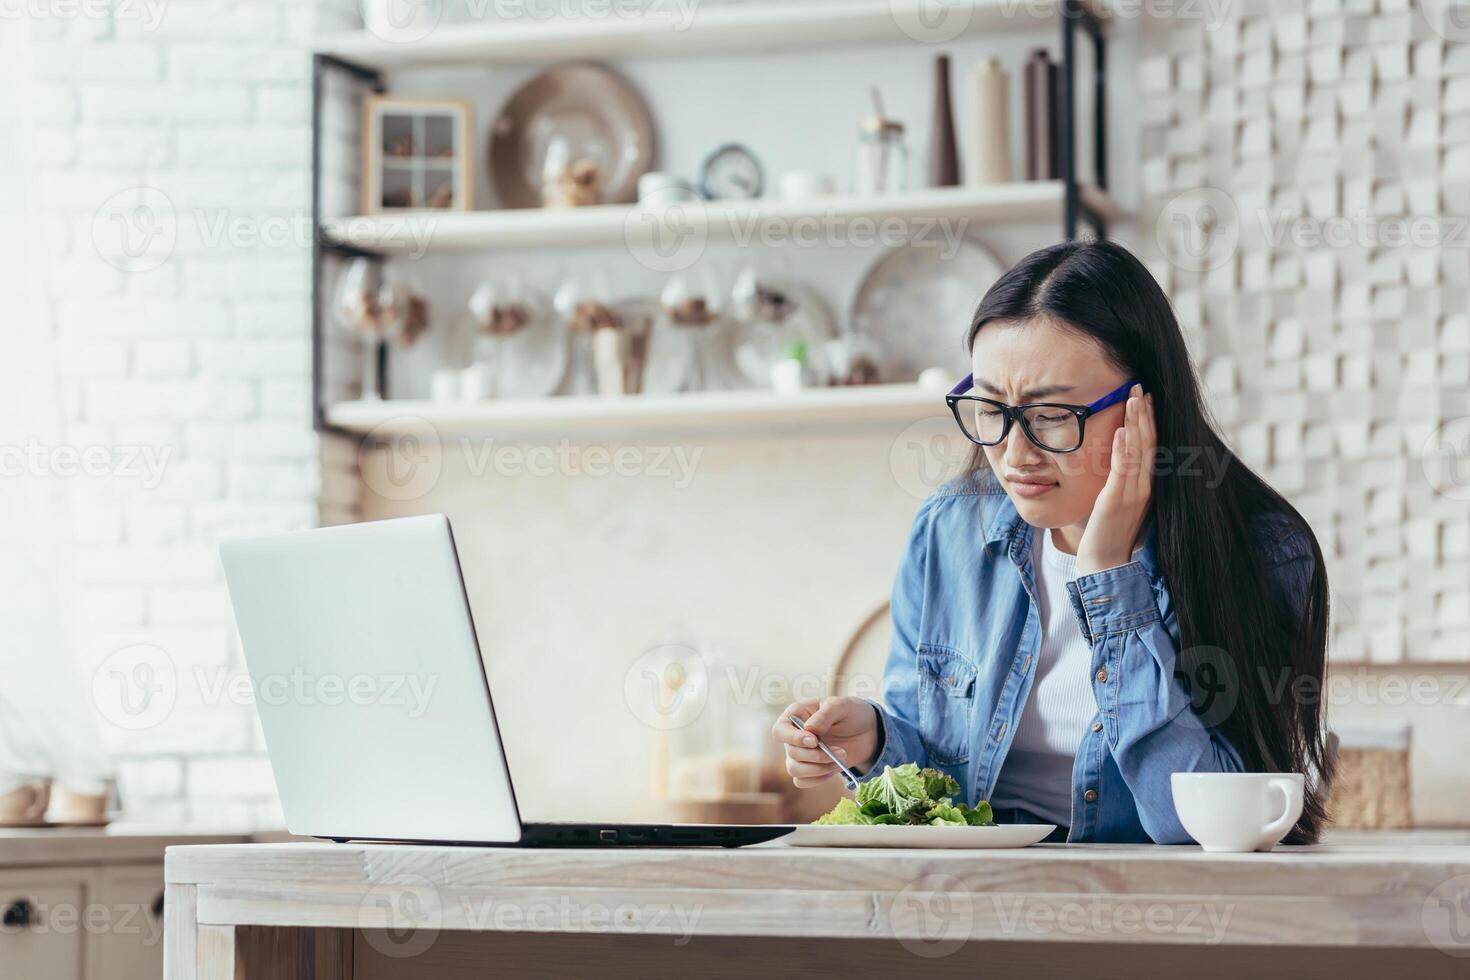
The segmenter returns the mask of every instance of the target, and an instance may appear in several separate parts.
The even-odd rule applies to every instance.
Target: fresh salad
[[[961,796],[960,786],[953,778],[943,772],[910,763],[896,767],[886,766],[882,774],[859,785],[856,799],[844,798],[830,811],[813,822],[819,825],[879,825],[994,826],[992,808],[984,800],[973,808],[955,800]]]

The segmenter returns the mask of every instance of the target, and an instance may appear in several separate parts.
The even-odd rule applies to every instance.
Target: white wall
[[[107,747],[116,757],[124,802],[131,817],[246,822],[272,819],[275,793],[249,704],[218,685],[241,674],[241,662],[214,546],[223,538],[307,526],[316,522],[317,448],[308,415],[309,38],[317,4],[286,0],[170,0],[166,4],[30,5],[36,82],[35,106],[45,252],[70,443],[143,451],[162,463],[156,478],[77,481],[73,487],[77,549],[76,638],[79,672],[85,685],[100,675],[96,705]],[[153,669],[157,690],[147,697],[139,666]]]

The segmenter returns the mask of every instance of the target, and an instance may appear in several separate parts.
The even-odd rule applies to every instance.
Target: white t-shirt
[[[990,800],[994,807],[1020,807],[1047,821],[1065,827],[1070,825],[1072,772],[1076,753],[1098,709],[1091,683],[1091,649],[1079,629],[1065,584],[1077,578],[1076,557],[1057,550],[1050,529],[1033,529],[1032,565],[1042,626],[1042,638],[1033,683]]]

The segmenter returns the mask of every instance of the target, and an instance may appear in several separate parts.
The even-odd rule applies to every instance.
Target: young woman
[[[948,399],[958,424],[976,448],[969,475],[939,489],[920,508],[892,594],[893,640],[883,679],[884,704],[846,697],[798,702],[785,711],[805,718],[806,734],[782,720],[774,728],[796,786],[809,787],[833,776],[836,768],[814,746],[818,735],[864,777],[908,761],[939,768],[956,777],[970,804],[988,798],[1001,822],[1055,822],[1064,841],[1188,842],[1171,802],[1171,773],[1185,771],[1305,772],[1308,776],[1305,809],[1288,842],[1314,842],[1323,824],[1326,771],[1319,699],[1327,632],[1328,590],[1321,550],[1302,515],[1231,453],[1209,422],[1183,336],[1162,291],[1138,259],[1109,242],[1069,242],[1035,252],[1003,276],[983,298],[968,332],[974,373]]]

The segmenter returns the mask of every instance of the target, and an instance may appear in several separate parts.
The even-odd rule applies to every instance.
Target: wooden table
[[[1361,835],[1313,848],[1279,848],[1271,854],[1211,855],[1192,847],[1056,845],[1009,851],[821,850],[770,844],[738,850],[676,849],[534,850],[380,844],[257,844],[171,847],[167,853],[166,977],[175,980],[270,977],[361,978],[555,976],[864,976],[903,970],[935,976],[1084,974],[1181,977],[1277,975],[1333,977],[1413,975],[1417,979],[1470,976],[1470,842],[1464,837]]]

